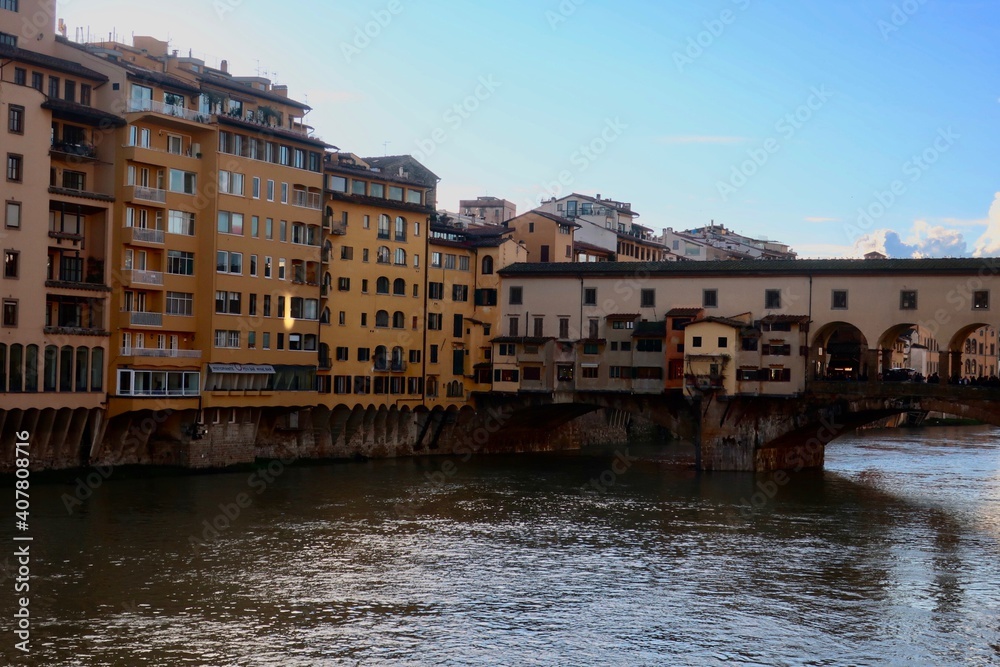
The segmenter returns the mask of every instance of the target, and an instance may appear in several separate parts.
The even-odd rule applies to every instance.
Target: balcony
[[[183,119],[192,122],[206,124],[210,123],[211,119],[211,115],[188,109],[178,105],[172,105],[151,100],[139,99],[130,99],[128,102],[127,112],[131,113],[144,112],[150,112],[162,115]]]
[[[200,359],[202,356],[202,350],[191,350],[169,349],[149,348],[121,347],[120,356],[159,358],[190,359]]]
[[[80,198],[105,202],[114,202],[116,198],[112,195],[99,192],[86,190],[81,188],[50,185],[47,191],[51,194],[69,197]]]
[[[343,220],[336,220],[331,216],[324,216],[324,227],[329,234],[336,235],[345,235],[347,232],[347,222]]]
[[[166,201],[166,191],[159,189],[135,185],[126,187],[125,198],[129,201],[136,201],[149,202],[157,204],[164,205]]]
[[[137,326],[162,327],[163,323],[163,313],[129,311],[128,316],[128,322],[129,326]]]
[[[134,227],[125,227],[123,233],[123,242],[130,244],[142,243],[151,244],[163,245],[165,241],[164,230]]]
[[[83,143],[72,143],[64,141],[53,140],[51,146],[51,152],[80,159],[97,160],[97,152],[94,145]]]
[[[161,272],[142,270],[123,270],[123,277],[133,284],[140,285],[163,286],[163,273]]]
[[[312,193],[295,189],[292,194],[292,205],[297,207],[306,208],[314,210],[321,210],[322,206],[321,201],[321,195],[318,193]]]
[[[373,371],[378,372],[405,373],[407,369],[407,362],[400,360],[376,360]]]

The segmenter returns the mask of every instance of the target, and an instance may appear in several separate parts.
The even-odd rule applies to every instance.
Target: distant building
[[[795,259],[797,255],[787,244],[765,239],[757,239],[743,235],[728,229],[723,225],[717,225],[713,223],[707,226],[676,232],[671,228],[666,229],[659,240],[673,251],[689,259],[704,261],[720,259]]]
[[[554,198],[545,202],[536,210],[560,216],[579,224],[576,240],[614,252],[618,261],[669,261],[678,258],[654,237],[651,229],[635,222],[640,215],[632,210],[630,203],[573,193],[559,199]]]
[[[459,212],[463,215],[474,219],[478,222],[500,225],[514,218],[517,214],[515,204],[507,200],[489,196],[480,196],[473,200],[461,200],[459,204]]]
[[[533,210],[516,217],[504,224],[513,231],[512,238],[527,249],[527,262],[574,262],[573,250],[575,240],[574,235],[580,228],[579,224],[561,216],[538,210]]]

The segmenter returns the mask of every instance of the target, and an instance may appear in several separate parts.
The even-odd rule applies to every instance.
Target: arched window
[[[24,388],[26,392],[38,392],[38,372],[39,350],[38,345],[27,345],[25,352],[25,386]]]
[[[384,346],[377,346],[374,351],[374,364],[376,370],[387,370],[387,348]]]
[[[402,370],[402,365],[404,361],[404,352],[403,347],[397,346],[392,349],[391,359],[394,370]]]
[[[43,390],[47,392],[56,391],[57,385],[58,348],[54,345],[50,345],[45,347],[44,358],[44,375]]]
[[[401,278],[397,278],[393,283],[393,295],[404,296],[406,295],[406,281]]]
[[[75,375],[75,391],[80,392],[87,392],[89,374],[89,348],[83,347],[79,347],[76,352]]]
[[[406,266],[406,251],[401,248],[396,249],[394,263],[400,266]]]
[[[321,324],[331,324],[331,311],[329,307],[325,307],[322,313],[320,320]]]
[[[23,346],[20,344],[11,344],[9,350],[9,391],[13,393],[23,391]]]
[[[379,310],[376,314],[375,321],[375,326],[378,328],[389,328],[389,315],[387,311],[383,310]]]
[[[492,275],[494,272],[494,261],[492,257],[488,255],[483,257],[482,262],[482,266],[481,273],[484,275]]]
[[[103,376],[104,352],[103,348],[94,348],[92,353],[91,362],[91,373],[90,392],[96,392],[103,391]]]
[[[400,329],[405,328],[405,317],[404,313],[400,311],[396,311],[393,315],[393,328]]]
[[[397,217],[395,221],[395,241],[406,241],[407,223],[404,217]]]
[[[327,206],[325,210],[325,214],[328,218],[333,216],[333,210],[331,207]]]
[[[389,216],[385,214],[380,214],[378,222],[378,230],[377,234],[379,239],[390,239],[390,220]]]
[[[386,277],[379,277],[376,282],[376,293],[380,294],[389,295],[389,279]]]
[[[70,346],[63,346],[60,351],[59,376],[59,390],[63,392],[68,392],[72,391],[73,381],[74,348]]]
[[[381,264],[390,264],[390,251],[388,247],[384,246],[379,246],[377,250],[376,261]]]
[[[427,396],[433,397],[437,397],[438,393],[438,381],[436,377],[428,377],[426,381],[426,392]]]

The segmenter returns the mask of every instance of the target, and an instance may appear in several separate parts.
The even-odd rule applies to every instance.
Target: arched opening
[[[405,328],[405,317],[404,313],[400,311],[396,311],[393,315],[392,326],[396,329],[401,329]]]
[[[393,283],[393,295],[400,296],[406,296],[406,281],[401,278],[396,278]]]
[[[406,266],[406,251],[401,248],[397,248],[395,252],[394,263],[398,266]]]
[[[814,380],[845,381],[856,381],[868,379],[866,360],[868,349],[868,340],[856,326],[846,322],[833,322],[823,327],[815,334],[810,351],[810,370]]]
[[[91,360],[91,373],[90,392],[96,392],[103,391],[103,378],[104,352],[103,348],[94,348]]]
[[[483,257],[481,265],[482,267],[480,272],[484,275],[492,275],[494,272],[494,261],[492,257],[488,255]]]
[[[321,324],[325,324],[327,325],[331,323],[331,310],[329,307],[325,307],[322,313],[320,320]]]
[[[75,391],[80,392],[86,392],[88,387],[89,373],[89,348],[83,347],[79,347],[76,352],[75,373]]]
[[[25,350],[25,373],[24,390],[27,392],[38,392],[38,373],[39,347],[33,344],[27,346]]]
[[[59,374],[59,391],[64,392],[72,392],[73,382],[74,350],[72,346],[63,346],[60,351]]]
[[[57,390],[58,348],[52,344],[45,347],[44,358],[44,370],[43,391],[49,392],[53,392]]]
[[[383,276],[378,278],[376,282],[376,294],[383,295],[389,295],[389,287],[390,283],[388,278]]]
[[[390,220],[389,216],[385,214],[380,214],[378,221],[377,236],[381,239],[390,239]]]
[[[395,241],[405,241],[407,232],[407,221],[402,217],[397,217],[395,221]]]
[[[388,328],[390,320],[388,311],[383,310],[379,310],[376,314],[375,321],[375,326],[378,328]]]
[[[9,363],[8,382],[9,380],[8,390],[13,393],[23,391],[23,346],[20,344],[12,344],[9,348]]]
[[[949,381],[953,383],[978,385],[983,384],[997,384],[998,369],[997,364],[997,332],[995,327],[984,322],[978,322],[967,325],[958,330],[947,344],[948,356],[942,355],[942,362],[949,365]]]
[[[382,371],[387,370],[387,347],[380,345],[375,348],[374,353],[374,367],[376,371]]]
[[[382,264],[389,264],[391,257],[390,249],[386,246],[379,246],[377,250],[376,257],[376,262]]]

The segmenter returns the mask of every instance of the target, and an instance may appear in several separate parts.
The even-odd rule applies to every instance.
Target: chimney
[[[599,192],[596,196],[596,198],[599,202],[601,199],[601,195]]]
[[[271,92],[272,92],[282,97],[288,97],[288,89],[287,85],[275,85],[271,87]]]
[[[220,70],[224,73],[228,73],[228,61],[224,59],[223,61],[222,59],[220,66]]]

